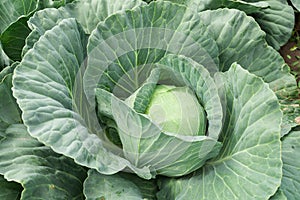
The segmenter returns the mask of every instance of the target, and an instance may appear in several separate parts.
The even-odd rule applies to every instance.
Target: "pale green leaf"
[[[51,8],[53,7],[57,8],[61,6],[63,6],[76,0],[40,0],[40,4],[39,4],[42,9],[45,8]]]
[[[198,11],[208,10],[212,10],[225,7],[228,8],[233,8],[241,10],[249,14],[250,13],[261,10],[268,7],[269,5],[267,2],[263,1],[250,1],[244,0],[246,1],[240,0],[203,0],[199,1],[191,0],[171,0],[169,1],[175,2],[189,6],[189,7]]]
[[[63,19],[70,18],[76,18],[79,23],[81,24],[85,32],[89,34],[94,30],[96,26],[100,21],[104,21],[105,18],[113,14],[124,10],[133,8],[145,4],[140,0],[127,0],[123,1],[105,0],[78,0],[74,2],[66,5],[57,9],[51,8],[42,10],[34,14],[34,16],[30,18],[29,22],[28,22],[32,30],[29,36],[26,40],[26,45],[23,50],[23,55],[30,49],[32,48],[34,43],[39,39],[39,37],[45,33],[45,31],[49,30]]]
[[[282,139],[282,151],[283,169],[283,173],[282,182],[280,187],[284,194],[287,198],[289,200],[298,200],[300,197],[299,191],[298,191],[300,187],[300,162],[299,158],[300,150],[300,131],[292,131]]]
[[[290,37],[294,27],[294,21],[295,17],[293,8],[290,6],[286,0],[265,0],[269,5],[269,7],[254,13],[252,15],[258,23],[264,32],[266,32],[266,40],[271,46],[277,50],[282,46],[287,43]]]
[[[118,98],[125,99],[140,87],[147,78],[152,68],[152,63],[156,63],[167,53],[179,54],[191,58],[207,67],[209,71],[213,73],[217,71],[218,57],[218,48],[197,14],[183,6],[165,1],[159,2],[153,2],[145,6],[138,7],[132,10],[128,10],[124,13],[112,15],[106,19],[104,23],[99,23],[97,27],[89,38],[88,49],[89,58],[87,70],[84,77],[84,84],[89,101],[94,101],[94,88],[99,87],[114,93]]]
[[[146,110],[151,100],[152,95],[158,83],[160,76],[161,71],[158,69],[153,69],[148,77],[138,90],[135,91],[130,97],[126,99],[126,103],[137,112],[140,113],[145,113]]]
[[[293,5],[298,11],[299,13],[300,11],[300,1],[298,0],[291,0],[291,2]]]
[[[115,122],[118,128],[118,131],[123,147],[124,156],[132,163],[139,168],[149,167],[153,174],[161,174],[169,176],[180,176],[189,173],[202,166],[206,160],[215,156],[218,152],[221,146],[215,139],[205,136],[183,136],[179,134],[169,133],[165,133],[145,116],[137,113],[123,102],[112,94],[102,89],[97,89],[96,94],[98,106],[98,112],[103,115],[110,116]]]
[[[157,199],[156,196],[156,194],[158,190],[157,181],[156,179],[146,180],[139,177],[134,174],[128,173],[124,173],[122,172],[117,174],[121,176],[121,177],[134,183],[139,189],[144,199],[145,200],[153,200]]]
[[[62,11],[70,13],[71,16],[76,18],[83,27],[86,33],[90,34],[96,27],[99,22],[103,21],[109,16],[113,14],[140,6],[145,4],[143,1],[139,0],[125,0],[121,1],[109,0],[79,0],[62,8]]]
[[[90,126],[80,114],[81,107],[81,97],[75,90],[79,88],[75,85],[77,73],[84,62],[85,56],[85,33],[74,19],[65,19],[52,29],[46,32],[26,55],[20,64],[15,70],[13,84],[13,93],[23,113],[22,117],[25,125],[27,126],[30,134],[57,152],[73,158],[78,163],[85,166],[96,169],[100,172],[107,174],[115,173],[123,169],[127,166],[131,166],[129,162],[122,158],[106,150],[103,143],[92,130],[98,130],[101,135],[101,127],[96,123],[94,128]],[[149,171],[141,169],[140,173],[149,178]],[[89,116],[93,117],[93,113]],[[86,111],[89,111],[87,107]]]
[[[194,0],[172,0],[186,5],[191,8],[201,13],[202,11],[207,10],[215,10],[215,9],[227,7],[227,8],[238,9],[246,13],[254,18],[260,26],[262,30],[266,33],[266,39],[271,46],[277,50],[282,46],[287,43],[288,39],[289,39],[294,26],[294,13],[292,7],[288,4],[286,0],[235,0],[200,0],[202,1]]]
[[[280,109],[276,96],[262,80],[243,69],[235,63],[228,72],[218,74],[216,80],[221,81],[225,92],[227,112],[221,136],[219,140],[224,144],[218,156],[210,161],[200,170],[189,176],[177,179],[162,179],[160,186],[161,190],[158,195],[158,198],[165,199],[223,199],[231,200],[236,199],[267,199],[275,193],[280,184],[282,174],[281,169],[282,165],[280,151],[281,146],[280,139],[280,124],[282,115]]]
[[[220,61],[220,71],[226,71],[230,67],[232,63],[236,62],[253,74],[263,78],[264,81],[270,84],[271,89],[276,92],[277,95],[282,97],[296,94],[295,93],[297,88],[295,78],[289,73],[289,69],[280,54],[272,48],[267,45],[265,41],[265,34],[253,19],[246,16],[246,14],[238,10],[226,9],[217,9],[219,10],[205,11],[199,13],[203,22],[207,25],[216,41],[218,45],[220,53],[219,57]]]
[[[190,133],[190,136],[183,136],[173,133],[163,133],[161,129],[155,125],[145,116],[137,113],[112,94],[102,89],[97,89],[96,92],[98,112],[98,116],[103,116],[108,117],[114,120],[121,140],[125,157],[140,168],[149,165],[151,170],[155,173],[171,176],[179,176],[190,172],[202,166],[206,160],[215,156],[221,146],[216,141],[222,126],[222,109],[217,89],[209,73],[205,68],[194,61],[183,56],[167,55],[155,64],[154,73],[152,73],[146,83],[151,83],[155,84],[161,78],[165,82],[169,80],[176,81],[176,76],[179,83],[184,84],[189,87],[194,91],[204,108],[207,114],[208,124],[208,133],[205,133],[210,137],[200,136],[195,133]],[[163,70],[161,73],[157,70]],[[161,75],[162,77],[155,77]]]
[[[22,49],[25,43],[25,39],[29,33],[29,29],[27,25],[27,21],[30,15],[38,9],[39,0],[2,0],[0,4],[0,40],[3,46],[2,48],[8,57],[14,61],[21,61],[21,55]]]
[[[183,83],[187,86],[191,88],[197,96],[198,100],[202,104],[207,116],[208,124],[208,129],[206,134],[210,137],[217,140],[222,127],[223,112],[219,96],[218,95],[217,88],[213,80],[207,70],[201,65],[191,59],[184,56],[171,55],[167,55],[160,61],[157,64],[158,67],[167,70],[166,73],[168,75],[162,75],[164,79],[168,78],[173,80],[169,83],[174,83],[174,79],[175,79],[177,83]],[[168,79],[163,81],[168,83]]]

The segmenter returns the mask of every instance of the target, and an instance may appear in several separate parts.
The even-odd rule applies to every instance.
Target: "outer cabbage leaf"
[[[283,173],[282,182],[280,187],[285,196],[290,200],[296,200],[300,198],[299,190],[300,186],[300,163],[299,159],[300,149],[300,131],[292,131],[282,139],[282,151],[283,169]]]
[[[14,182],[8,182],[4,177],[0,175],[0,189],[1,187],[0,194],[0,198],[3,200],[15,200],[20,198],[20,194],[22,190],[22,186]]]
[[[238,9],[254,17],[257,22],[260,26],[263,31],[266,32],[266,39],[271,46],[277,50],[288,41],[292,32],[293,28],[294,18],[294,13],[292,7],[288,5],[287,0],[242,0],[237,1],[235,0],[200,0],[202,1],[194,0],[174,0],[191,8],[196,10],[201,13],[202,11],[216,9],[225,7],[230,8]]]
[[[62,20],[68,18],[76,18],[83,28],[86,33],[89,34],[94,30],[96,26],[100,21],[104,21],[105,18],[114,13],[124,10],[145,4],[140,0],[127,0],[123,1],[103,0],[79,0],[72,3],[66,5],[57,9],[51,8],[42,10],[35,13],[33,17],[31,17],[28,23],[32,31],[29,36],[26,40],[26,45],[23,50],[23,55],[30,49],[32,48],[34,44],[45,32],[45,31],[49,30],[57,24]]]
[[[146,4],[143,1],[139,0],[125,0],[121,1],[109,0],[81,0],[76,2],[72,4],[70,4],[63,8],[62,9],[63,12],[69,12],[72,17],[74,16],[79,22],[83,27],[86,33],[90,34],[96,27],[97,25],[100,21],[104,21],[107,17],[118,12],[119,12]]]
[[[24,188],[20,199],[83,199],[82,189],[83,182],[86,176],[85,170],[81,167],[77,165],[70,159],[55,153],[48,147],[44,146],[39,142],[28,134],[25,126],[21,124],[16,124],[10,126],[6,131],[4,137],[0,142],[0,173],[8,180],[20,183]]]
[[[132,10],[128,10],[124,13],[113,15],[106,19],[104,23],[99,23],[96,29],[90,36],[88,46],[88,66],[84,78],[84,88],[90,102],[94,102],[94,88],[99,87],[114,93],[118,97],[122,99],[126,98],[139,88],[146,79],[151,71],[151,64],[159,61],[167,53],[179,54],[191,58],[207,67],[209,71],[213,73],[217,71],[218,57],[218,48],[207,31],[207,27],[202,24],[199,15],[183,6],[165,1],[153,2],[146,6],[138,7]]]
[[[60,6],[64,4],[65,0],[60,1],[44,0],[2,0],[0,6],[0,39],[3,45],[4,50],[8,56],[10,58],[15,61],[21,61],[21,55],[22,49],[25,43],[26,38],[30,32],[30,30],[27,25],[27,22],[30,16],[35,12],[40,9],[47,7]]]
[[[131,164],[124,159],[106,150],[101,141],[89,128],[85,121],[79,113],[80,106],[75,103],[75,98],[81,99],[77,96],[73,96],[75,79],[78,71],[85,58],[85,34],[75,19],[65,19],[52,29],[46,32],[35,45],[33,49],[28,52],[20,64],[15,70],[13,82],[13,93],[23,113],[22,117],[31,135],[48,146],[51,146],[55,151],[75,159],[76,162],[82,165],[97,169],[100,173],[109,174],[116,173]],[[145,176],[149,178],[149,172],[146,170],[141,170]]]
[[[252,15],[266,34],[266,40],[271,46],[277,50],[282,46],[287,43],[291,35],[292,31],[294,27],[294,11],[292,7],[288,5],[287,0],[265,0],[269,5],[269,7],[254,13]]]
[[[202,0],[198,1],[192,0],[171,0],[169,1],[176,2],[182,4],[184,4],[200,12],[204,10],[212,10],[225,7],[229,8],[233,8],[241,10],[249,14],[260,10],[264,8],[266,8],[270,5],[267,2],[263,1],[250,1],[244,0],[246,1],[241,0],[235,1],[237,0]]]
[[[1,71],[1,70],[7,66],[9,66],[10,62],[10,60],[4,51],[2,45],[0,41],[0,73]]]
[[[295,78],[289,73],[289,68],[285,63],[283,59],[277,51],[267,45],[265,41],[265,34],[255,22],[252,18],[248,17],[241,11],[229,9],[219,9],[217,10],[200,12],[201,19],[208,27],[216,41],[219,48],[220,71],[225,71],[235,62],[239,63],[241,66],[257,76],[262,77],[265,82],[269,83],[272,90],[276,92],[277,95],[283,97],[295,94],[297,90]]]
[[[0,22],[0,39],[3,45],[3,49],[10,59],[16,61],[20,61],[22,57],[22,50],[25,44],[25,40],[29,34],[30,30],[27,24],[29,17],[35,12],[40,9],[51,7],[58,7],[67,3],[65,0],[60,1],[44,0],[10,0],[12,1],[3,0],[0,6],[0,17],[1,15]]]
[[[281,146],[280,141],[280,124],[282,115],[280,109],[276,96],[262,80],[243,69],[238,65],[234,64],[227,72],[218,74],[215,79],[221,82],[223,86],[219,91],[225,94],[226,100],[227,113],[220,139],[224,146],[217,157],[208,162],[200,170],[189,176],[177,179],[162,179],[160,185],[161,191],[157,194],[160,199],[228,199],[267,199],[274,194],[280,184],[282,175],[281,170],[282,165],[280,151]]]
[[[295,8],[299,11],[300,11],[300,1],[298,0],[291,0],[291,2]]]
[[[1,71],[0,72],[0,80],[2,81],[4,78],[6,76],[13,73],[13,71],[15,68],[19,63],[20,62],[15,62],[11,65],[6,67]]]
[[[0,38],[2,45],[3,43],[3,48],[5,52],[9,58],[15,61],[21,61],[21,55],[22,49],[25,43],[25,39],[29,33],[29,30],[26,22],[27,22],[29,16],[38,9],[39,1],[40,0],[2,0],[0,6]]]
[[[2,0],[0,6],[0,33],[2,34],[11,24],[15,22],[21,17],[28,16],[38,8],[38,0],[21,0],[23,1],[17,0]]]
[[[56,8],[72,2],[76,0],[41,0],[39,6],[42,8],[50,8],[54,7]]]
[[[11,89],[12,87],[12,74],[8,74],[1,80],[0,78],[0,122],[4,122],[8,124],[11,124],[18,123],[22,122],[21,117],[21,113],[19,108],[14,97],[13,97]]]
[[[87,200],[97,199],[118,200],[126,199],[130,200],[151,199],[156,199],[155,195],[157,188],[154,180],[147,181],[142,179],[132,174],[121,173],[113,175],[105,175],[101,174],[94,170],[88,170],[88,177],[84,183],[84,193]]]
[[[293,128],[299,125],[300,125],[300,108],[299,101],[295,100],[294,101],[286,100],[284,101],[280,101],[283,114],[283,118],[281,126],[281,137],[282,137],[289,133],[292,129]]]
[[[279,188],[275,194],[269,199],[271,200],[289,200],[287,198],[281,189]]]
[[[25,40],[28,35],[29,35],[30,31],[30,30],[27,24],[28,18],[27,16],[19,18],[16,22],[15,22],[11,24],[10,25],[0,36],[1,42],[3,45],[3,49],[9,58],[15,61],[20,61],[21,59],[21,55],[23,47],[25,44]]]

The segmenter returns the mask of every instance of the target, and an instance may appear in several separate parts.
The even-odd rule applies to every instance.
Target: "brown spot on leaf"
[[[300,125],[300,116],[299,116],[295,118],[295,123],[296,123]]]

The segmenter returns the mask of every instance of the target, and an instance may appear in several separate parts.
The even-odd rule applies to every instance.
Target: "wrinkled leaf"
[[[260,77],[262,77],[265,82],[269,83],[273,91],[275,91],[278,96],[283,97],[295,94],[297,88],[295,79],[289,72],[289,68],[285,63],[283,59],[277,51],[267,45],[265,41],[265,35],[257,24],[252,18],[248,17],[242,12],[237,10],[223,9],[217,9],[219,10],[205,11],[199,13],[203,22],[207,25],[216,41],[219,48],[220,53],[219,57],[220,61],[220,71],[226,71],[230,67],[232,63],[236,62],[246,69],[250,72]]]
[[[42,10],[34,14],[34,15],[28,22],[32,31],[29,36],[26,40],[26,45],[23,50],[23,55],[30,49],[32,48],[34,44],[45,32],[45,31],[49,30],[57,24],[63,19],[70,18],[76,18],[83,28],[86,33],[89,34],[94,30],[96,26],[100,21],[104,21],[105,18],[114,13],[118,12],[138,6],[144,3],[140,0],[127,0],[123,1],[103,0],[79,0],[72,3],[66,5],[57,9],[51,8]]]
[[[204,136],[184,136],[172,133],[165,133],[145,116],[137,113],[128,106],[122,101],[108,92],[102,89],[97,89],[96,92],[97,101],[100,114],[104,114],[111,117],[115,122],[118,128],[118,132],[123,145],[124,156],[132,163],[139,168],[149,167],[154,177],[157,174],[161,174],[169,176],[181,176],[201,167],[207,159],[214,157],[218,152],[221,146],[222,145],[212,138]],[[142,176],[138,173],[139,176]]]
[[[95,134],[91,134],[89,127],[78,111],[81,104],[74,104],[75,101],[80,102],[81,96],[74,95],[74,86],[78,70],[84,62],[85,56],[85,34],[75,19],[65,19],[52,29],[44,34],[35,45],[32,51],[28,52],[14,73],[13,88],[13,92],[22,111],[24,123],[28,128],[30,134],[35,137],[48,146],[50,146],[57,152],[75,159],[76,163],[96,169],[100,172],[107,174],[115,173],[130,165],[128,161],[106,150],[101,141]],[[149,171],[142,169],[141,170],[145,177],[149,177]],[[92,131],[97,125],[96,123],[94,127],[90,127]]]
[[[89,53],[88,66],[84,78],[84,86],[90,102],[94,101],[94,88],[99,87],[114,93],[118,98],[125,99],[140,87],[147,78],[152,68],[152,63],[156,63],[167,53],[179,54],[191,58],[207,67],[208,70],[213,73],[218,71],[216,64],[218,64],[218,49],[207,30],[206,26],[203,25],[198,15],[185,7],[165,1],[153,2],[146,6],[138,7],[132,10],[127,10],[125,13],[112,15],[106,19],[104,23],[99,23],[96,29],[90,36],[88,46],[88,55]]]
[[[82,188],[83,190],[83,182],[86,176],[85,170],[81,167],[77,165],[70,159],[55,153],[48,147],[44,146],[39,142],[28,134],[26,128],[21,124],[16,124],[10,126],[6,131],[4,137],[0,142],[0,172],[7,180],[21,183],[24,188],[21,199],[83,199]]]
[[[294,27],[294,12],[292,7],[284,0],[268,0],[269,7],[254,13],[252,15],[266,34],[266,40],[271,46],[277,50],[282,46],[287,43],[291,35],[292,31]]]
[[[244,12],[253,17],[260,26],[262,30],[266,33],[266,39],[271,46],[277,50],[288,41],[292,32],[294,25],[294,13],[292,7],[288,4],[286,0],[243,0],[203,0],[199,1],[197,0],[176,0],[174,1],[186,5],[190,8],[195,10],[201,13],[202,11],[207,10],[213,10],[226,7],[233,9],[238,9]]]
[[[158,62],[156,70],[167,70],[167,74],[171,77],[176,77],[187,86],[191,88],[201,102],[207,114],[208,126],[208,137],[196,135],[199,133],[189,133],[189,136],[185,136],[181,133],[165,133],[161,127],[156,126],[149,118],[135,112],[121,100],[116,97],[112,94],[102,89],[97,89],[96,94],[99,116],[103,115],[114,120],[118,128],[119,134],[122,144],[125,157],[137,166],[142,167],[149,165],[152,171],[169,176],[178,176],[186,174],[202,166],[206,159],[211,158],[217,154],[220,147],[217,140],[222,124],[222,109],[216,86],[208,71],[202,66],[192,60],[183,56],[167,55]]]
[[[241,10],[249,14],[250,13],[264,9],[268,7],[270,5],[265,1],[256,1],[230,0],[203,0],[199,1],[191,0],[172,0],[170,1],[175,2],[189,6],[189,7],[198,11],[208,10],[212,10],[217,9],[222,7],[222,8],[226,7],[227,8],[233,8]]]
[[[65,6],[64,5],[72,2],[76,0],[40,0],[40,2],[39,6],[42,8],[50,8],[54,7],[57,8],[61,6]]]

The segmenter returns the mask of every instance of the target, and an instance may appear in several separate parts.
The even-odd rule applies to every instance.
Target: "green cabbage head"
[[[188,87],[178,87],[167,85],[157,85],[153,93],[149,104],[146,110],[145,114],[164,131],[169,132],[176,133],[180,135],[188,135],[192,136],[201,135],[205,135],[206,129],[206,116],[204,110],[193,91]],[[125,100],[129,106],[133,107],[133,103],[137,93],[135,93]]]

